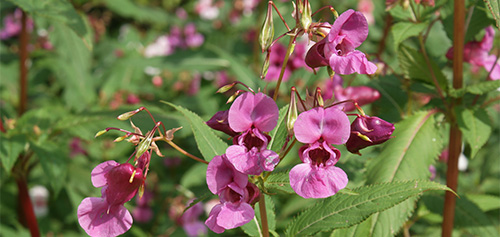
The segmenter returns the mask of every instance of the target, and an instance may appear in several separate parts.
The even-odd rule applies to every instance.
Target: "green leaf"
[[[273,193],[279,191],[291,194],[295,193],[293,189],[291,188],[289,178],[289,171],[285,171],[287,172],[274,172],[269,175],[265,181],[265,187],[268,192]]]
[[[68,105],[77,110],[82,111],[88,106],[92,105],[96,98],[96,94],[90,72],[91,52],[85,46],[75,33],[70,30],[67,26],[59,23],[53,23],[54,30],[50,35],[50,37],[55,46],[58,55],[52,64],[52,69],[56,74],[58,79],[64,86],[64,100]]]
[[[9,0],[30,14],[32,14],[37,17],[42,17],[47,19],[54,23],[59,23],[65,25],[75,32],[78,36],[84,43],[87,48],[91,50],[93,46],[92,45],[92,33],[86,25],[82,17],[78,14],[69,1],[63,0]]]
[[[399,45],[405,40],[411,37],[419,35],[423,30],[427,28],[428,24],[427,22],[418,23],[406,22],[398,22],[392,26],[391,31],[392,34],[394,39],[394,47],[397,51]]]
[[[10,175],[11,170],[17,160],[18,156],[23,152],[27,140],[25,136],[21,134],[10,136],[12,137],[7,137],[4,133],[0,133],[0,158],[1,164],[5,171],[7,175]]]
[[[470,234],[474,236],[498,236],[498,231],[494,226],[490,219],[479,207],[465,197],[461,197],[456,199],[455,213],[454,220],[455,228],[464,228]],[[425,195],[422,199],[428,209],[432,212],[438,214],[443,214],[444,199],[442,196],[430,195]]]
[[[149,7],[134,5],[134,1],[126,0],[104,0],[106,6],[115,13],[124,17],[129,17],[134,19],[140,22],[152,23],[166,25],[173,20],[167,13],[167,12],[158,8]]]
[[[432,110],[425,112],[418,112],[412,116],[405,119],[395,125],[395,130],[391,139],[387,141],[382,151],[378,156],[367,163],[366,174],[366,183],[371,184],[383,182],[391,182],[399,180],[426,179],[430,178],[429,166],[434,163],[441,151],[442,147],[442,140],[438,129],[436,129]],[[392,208],[373,216],[375,224],[372,227],[371,233],[375,236],[390,236],[396,234],[413,211],[415,199],[412,198]]]
[[[500,80],[495,80],[491,81],[485,81],[456,90],[452,88],[450,88],[450,95],[456,98],[462,97],[465,93],[469,93],[478,95],[482,95],[492,91],[494,91],[500,88]]]
[[[366,236],[370,236],[371,227],[373,224],[373,219],[371,215],[370,217],[359,224],[352,226],[348,228],[337,229],[332,232],[331,237],[349,237]]]
[[[32,148],[38,159],[46,176],[55,192],[57,197],[57,194],[63,186],[66,180],[67,169],[68,163],[68,157],[61,151],[61,147],[54,143],[45,141],[43,144],[36,144],[32,143]]]
[[[431,66],[433,74],[432,74],[424,57],[421,53],[414,49],[403,44],[399,46],[398,55],[398,60],[405,76],[412,79],[416,79],[421,80],[430,84],[434,86],[432,75],[434,75],[440,87],[443,89],[447,88],[447,83],[446,79],[439,66],[429,57],[429,63]]]
[[[487,7],[493,16],[494,20],[495,18],[497,28],[500,29],[500,8],[499,1],[497,0],[483,0],[485,3]]]
[[[410,181],[375,184],[352,189],[359,194],[354,196],[340,193],[325,199],[314,206],[301,213],[297,218],[293,220],[286,230],[286,236],[304,236],[313,235],[321,231],[327,231],[339,228],[344,228],[352,226],[361,222],[374,213],[387,209],[411,197],[415,197],[428,190],[449,190],[446,186],[433,182],[425,180],[415,180]]]
[[[204,121],[196,114],[191,111],[184,108],[165,101],[160,101],[174,108],[178,111],[181,112],[191,125],[191,126],[198,148],[206,161],[210,161],[215,156],[224,154],[228,146],[224,141],[213,132],[211,128],[206,125]]]
[[[487,212],[493,210],[500,209],[500,197],[491,195],[483,194],[466,194],[466,197],[471,201],[475,203],[482,211]]]
[[[470,145],[471,151],[470,159],[474,157],[482,146],[487,142],[491,134],[492,130],[488,116],[487,112],[483,109],[479,109],[473,110],[469,109],[465,109],[461,107],[457,107],[456,110],[457,122],[460,129],[466,142]]]
[[[268,149],[272,150],[278,153],[279,153],[285,142],[288,135],[287,127],[286,125],[288,105],[287,105],[283,107],[282,107],[279,112],[279,119],[277,125],[269,134],[272,138],[268,145]]]
[[[261,224],[261,218],[259,204],[256,204],[254,209],[255,211],[255,217],[253,220],[246,224],[241,227],[246,234],[250,236],[261,236],[261,232],[262,228],[260,222]],[[276,227],[276,221],[275,206],[271,196],[267,195],[264,195],[265,199],[267,219],[268,219],[268,223],[269,231],[274,234],[272,235],[278,236],[275,231]]]

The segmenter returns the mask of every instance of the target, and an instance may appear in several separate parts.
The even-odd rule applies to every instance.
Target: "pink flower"
[[[203,207],[201,202],[198,202],[198,203],[194,205],[184,212],[184,213],[181,218],[180,222],[184,230],[188,236],[204,236],[208,233],[206,227],[203,222],[199,221],[199,219],[200,215],[204,212]],[[188,203],[189,206],[192,201]]]
[[[362,74],[374,74],[377,68],[375,64],[367,60],[365,54],[355,49],[361,45],[368,35],[368,24],[362,13],[350,9],[340,15],[334,23],[327,37],[315,44],[308,52],[305,60],[307,65],[312,68],[324,66],[330,66],[334,72],[341,74],[351,74],[355,72]]]
[[[239,172],[252,175],[258,175],[264,171],[272,171],[279,161],[278,155],[273,151],[267,149],[270,137],[262,132],[270,132],[277,124],[277,120],[279,115],[279,111],[275,102],[269,97],[262,93],[255,94],[247,92],[237,98],[229,109],[228,118],[229,125],[232,130],[236,132],[244,132],[240,135],[236,136],[233,140],[234,144],[226,149],[226,154],[227,158]]]
[[[144,179],[141,169],[134,167],[128,163],[120,164],[114,161],[107,161],[96,166],[91,173],[92,184],[96,187],[103,187],[102,192],[102,198],[93,197],[85,198],[80,204],[77,212],[80,225],[86,232],[89,236],[115,236],[123,234],[131,227],[133,220],[131,214],[123,205],[135,196],[140,185],[143,185]]]
[[[294,131],[296,139],[301,142],[306,144],[299,149],[299,156],[303,163],[296,166],[289,172],[290,184],[296,193],[305,198],[323,198],[331,196],[335,194],[347,185],[348,180],[347,176],[343,170],[334,166],[340,158],[340,151],[328,144],[342,144],[346,142],[349,136],[350,131],[349,126],[349,119],[345,113],[334,107],[324,109],[320,106],[299,114],[294,125]]]
[[[214,233],[221,233],[225,231],[225,229],[232,229],[243,225],[251,221],[255,215],[254,210],[250,204],[253,200],[250,199],[256,195],[250,195],[250,192],[254,191],[256,187],[250,183],[245,189],[234,189],[229,186],[219,192],[220,203],[213,207],[205,223]]]
[[[497,61],[497,57],[494,55],[488,55],[489,51],[492,49],[495,32],[494,27],[490,26],[485,29],[486,33],[481,41],[472,41],[465,44],[464,49],[464,62],[469,62],[472,66],[472,71],[477,74],[479,67],[483,67],[486,71],[491,72],[489,79],[494,80],[500,80],[500,61]],[[446,55],[447,58],[451,60],[453,59],[453,47],[449,49]]]
[[[267,74],[265,78],[266,81],[278,81],[283,62],[287,52],[287,48],[279,43],[277,43],[272,46],[269,58],[270,62]],[[307,41],[301,41],[296,43],[294,51],[290,56],[286,67],[283,76],[283,81],[288,81],[293,71],[294,71],[300,68],[305,67],[305,56],[307,48]]]
[[[369,25],[373,25],[374,23],[374,18],[373,13],[374,9],[374,5],[372,0],[360,0],[358,3],[357,7],[360,12],[364,15]]]
[[[22,10],[20,9],[16,9],[14,13],[6,15],[3,21],[4,28],[0,30],[0,38],[1,40],[5,40],[9,38],[14,37],[20,34],[21,33],[22,25],[21,26]],[[28,18],[26,23],[27,27],[27,31],[30,32],[33,30],[33,22],[31,18]]]
[[[226,111],[218,111],[210,120],[206,122],[207,125],[213,129],[224,132],[225,133],[232,137],[237,135],[239,133],[237,133],[230,128],[228,120],[228,116],[229,110],[224,110]]]
[[[219,13],[219,6],[216,6],[213,2],[213,0],[198,0],[198,1],[195,6],[195,12],[199,14],[202,19],[208,20],[212,20],[218,17]]]
[[[136,221],[141,222],[149,222],[153,217],[153,211],[149,204],[153,197],[153,193],[150,191],[146,190],[141,198],[136,196],[135,200],[137,205],[132,212],[132,215]]]
[[[228,161],[226,155],[216,156],[209,162],[207,169],[206,177],[208,187],[211,192],[215,194],[219,194],[222,190],[229,186],[233,187],[233,189],[239,189],[241,190],[245,188],[248,182],[248,176],[236,170],[232,164]]]
[[[326,99],[330,99],[334,95],[336,102],[351,100],[358,103],[359,106],[361,106],[372,103],[380,98],[380,93],[376,90],[370,87],[364,86],[357,86],[355,87],[349,86],[345,88],[343,86],[343,81],[341,77],[335,74],[333,80],[329,80],[326,84],[326,89],[323,98]],[[338,104],[336,107],[345,111],[352,111],[356,109],[353,102]]]
[[[144,51],[144,55],[148,58],[160,56],[166,56],[171,54],[174,52],[174,48],[171,43],[169,38],[166,34],[162,36],[158,37],[154,42],[146,47]]]
[[[348,182],[347,174],[341,169],[334,166],[340,158],[340,151],[329,145],[324,141],[302,146],[299,151],[299,156],[304,163],[294,166],[289,174],[290,184],[294,191],[299,195],[305,198],[324,198],[335,195],[340,189],[344,189]]]
[[[415,0],[416,5],[417,4],[421,4],[425,6],[430,6],[434,7],[435,5],[435,1],[433,0]]]

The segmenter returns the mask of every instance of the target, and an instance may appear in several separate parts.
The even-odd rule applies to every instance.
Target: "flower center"
[[[317,148],[309,151],[309,157],[311,158],[312,162],[313,165],[320,166],[321,164],[326,165],[326,163],[330,157],[330,153],[320,146],[320,147]]]

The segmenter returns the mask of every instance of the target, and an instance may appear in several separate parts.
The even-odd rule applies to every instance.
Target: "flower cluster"
[[[228,147],[225,154],[213,158],[208,165],[207,172],[207,184],[211,192],[219,196],[220,203],[212,209],[205,224],[214,232],[221,233],[226,229],[231,229],[248,223],[254,216],[254,211],[251,205],[257,202],[260,194],[259,189],[252,183],[248,181],[248,175],[259,175],[264,171],[272,171],[279,161],[278,155],[273,151],[266,149],[271,138],[265,132],[271,131],[277,124],[279,111],[276,103],[269,97],[262,93],[253,94],[249,91],[237,97],[228,112],[218,112],[207,124],[213,128],[233,135],[233,145]]]
[[[143,54],[147,57],[166,56],[172,54],[178,48],[182,49],[191,48],[196,48],[202,45],[204,41],[204,36],[197,31],[194,23],[189,23],[182,29],[178,27],[172,27],[169,34],[163,35],[159,37],[151,44],[146,47]]]

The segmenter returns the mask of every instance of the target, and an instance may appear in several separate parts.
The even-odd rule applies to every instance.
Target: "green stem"
[[[279,90],[283,77],[285,71],[289,58],[293,51],[294,46],[295,34],[293,34],[290,38],[289,44],[287,50],[287,54],[286,52],[285,58],[283,62],[279,77],[276,88],[274,93],[273,100],[276,101],[279,93]]]
[[[181,153],[187,156],[192,159],[202,163],[208,164],[209,162],[206,161],[191,154],[186,151],[178,146],[173,142],[165,138],[165,139],[162,140],[168,143],[168,144]]]
[[[260,196],[259,203],[260,217],[261,215],[262,232],[262,236],[265,237],[269,237],[269,228],[268,223],[266,210],[265,197],[263,193],[261,191]]]

